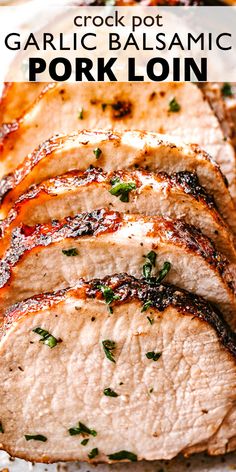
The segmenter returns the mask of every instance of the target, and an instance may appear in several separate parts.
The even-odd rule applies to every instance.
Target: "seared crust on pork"
[[[236,254],[234,244],[233,235],[218,213],[213,200],[200,185],[196,174],[183,171],[169,175],[163,172],[156,174],[141,170],[129,170],[117,171],[108,173],[101,169],[90,166],[87,171],[72,171],[61,176],[50,179],[32,188],[18,199],[6,218],[0,225],[1,238],[0,243],[0,254],[2,254],[10,244],[12,230],[22,223],[29,226],[46,223],[53,220],[75,215],[81,212],[90,212],[99,208],[108,207],[122,212],[161,216],[166,218],[181,219],[198,228],[213,241],[217,249],[228,257],[231,262],[236,263]],[[116,180],[122,184],[131,184],[132,188],[125,202],[121,201],[120,196],[111,194],[114,188],[112,184]]]
[[[232,145],[225,140],[225,136],[215,115],[200,89],[193,83],[100,83],[98,88],[95,83],[87,82],[79,84],[49,84],[43,91],[26,114],[10,127],[4,128],[2,132],[1,155],[1,175],[11,172],[42,142],[57,133],[68,133],[86,128],[91,129],[113,129],[121,131],[128,129],[138,129],[177,136],[185,142],[196,143],[204,148],[220,166],[222,171],[227,177],[232,194],[235,195],[235,153]],[[180,107],[178,112],[171,112],[170,103],[174,97]],[[83,119],[79,118],[79,112],[82,108],[83,112]]]
[[[22,115],[32,104],[38,97],[46,84],[38,82],[33,83],[27,82],[8,82],[4,84],[2,95],[0,98],[0,124],[6,123],[10,123],[20,118]]]
[[[225,257],[218,253],[211,241],[198,230],[178,220],[166,220],[162,218],[123,214],[103,209],[88,213],[80,214],[73,218],[68,217],[63,220],[33,227],[21,225],[12,232],[11,246],[0,263],[0,309],[2,314],[13,303],[34,295],[75,285],[79,276],[88,279],[105,276],[120,270],[139,277],[143,274],[147,255],[153,250],[156,254],[156,263],[151,264],[152,276],[157,275],[166,261],[172,266],[165,280],[204,297],[218,306],[225,315],[227,320],[234,326],[235,320],[235,277],[233,269]]]
[[[236,357],[236,344],[235,337],[219,315],[202,299],[169,285],[151,286],[144,281],[138,281],[124,273],[86,283],[80,280],[76,288],[39,296],[14,306],[7,314],[4,325],[4,333],[0,345],[0,373],[1,391],[0,414],[3,433],[0,433],[1,447],[12,455],[28,460],[47,462],[78,460],[96,462],[113,462],[117,460],[170,459],[178,454],[203,450],[211,454],[217,450],[226,451],[235,433],[235,425],[232,421],[235,410]],[[109,314],[101,287],[113,293],[112,315]],[[55,340],[50,349],[37,332],[40,328]],[[40,435],[43,441],[35,438],[27,442],[25,435]],[[89,430],[79,433],[78,421]],[[111,455],[126,449],[129,454],[118,456]],[[221,430],[225,433],[222,447]],[[96,448],[96,454],[91,457],[90,452]],[[110,354],[103,349],[110,346]]]
[[[152,133],[136,132],[128,132],[120,133],[96,131],[84,131],[73,135],[56,137],[43,144],[37,151],[27,158],[16,171],[2,179],[0,183],[0,197],[2,202],[1,217],[5,218],[13,204],[31,185],[40,183],[46,179],[63,174],[68,171],[76,169],[85,171],[91,165],[102,167],[106,172],[137,167],[145,168],[150,171],[172,174],[182,172],[188,172],[195,173],[200,184],[209,196],[213,197],[220,214],[236,235],[236,213],[234,204],[218,166],[211,160],[207,154],[195,145],[190,146],[184,145],[177,140]],[[97,160],[94,152],[98,148],[101,152]]]
[[[16,304],[9,308],[6,312],[1,332],[2,336],[6,334],[11,325],[25,316],[29,314],[33,314],[38,311],[48,309],[55,304],[61,303],[71,296],[101,300],[104,299],[100,286],[110,287],[114,294],[113,307],[129,302],[134,299],[138,299],[143,305],[149,301],[152,308],[156,308],[159,312],[163,312],[170,306],[174,307],[180,313],[197,317],[211,325],[215,330],[221,343],[227,348],[232,355],[236,358],[236,334],[232,332],[229,326],[207,301],[201,297],[172,285],[164,283],[160,284],[150,284],[144,278],[138,279],[125,273],[115,274],[116,275],[107,276],[102,279],[94,279],[90,281],[79,280],[75,288],[69,288],[49,293],[38,295]]]

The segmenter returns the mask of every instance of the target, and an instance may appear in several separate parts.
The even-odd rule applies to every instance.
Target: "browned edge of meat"
[[[165,189],[176,188],[193,197],[196,201],[200,202],[210,210],[214,210],[214,215],[217,221],[223,223],[220,217],[213,197],[207,194],[205,190],[200,184],[197,174],[194,172],[183,171],[174,173],[170,175],[164,172],[155,173],[146,171],[140,168],[137,170],[125,170],[110,172],[105,172],[102,168],[91,166],[85,171],[70,171],[65,174],[47,180],[38,185],[34,185],[25,193],[21,195],[14,205],[5,219],[0,222],[0,234],[4,235],[5,232],[11,223],[20,213],[22,208],[28,201],[42,197],[43,200],[45,196],[55,196],[58,190],[62,188],[69,191],[81,186],[88,186],[93,183],[102,183],[111,185],[112,180],[118,178],[125,182],[131,179],[135,183],[136,187],[135,191],[141,187],[142,183],[142,177],[149,177],[156,181],[165,184]]]
[[[235,293],[235,285],[229,265],[228,260],[221,254],[217,252],[212,242],[197,229],[187,224],[180,220],[168,220],[158,217],[146,217],[138,215],[127,215],[107,209],[102,209],[87,213],[82,213],[74,217],[67,217],[59,221],[53,221],[47,224],[39,225],[32,227],[22,225],[16,228],[12,234],[12,243],[4,258],[0,262],[0,289],[8,285],[12,276],[12,270],[28,251],[30,251],[37,247],[45,247],[62,240],[66,238],[75,238],[87,236],[97,236],[107,233],[115,233],[124,225],[138,221],[142,224],[146,222],[151,224],[151,228],[147,235],[155,237],[155,235],[164,236],[172,243],[178,246],[184,246],[186,250],[191,250],[205,259],[211,267],[213,267],[224,280],[231,291]]]
[[[77,288],[70,288],[51,293],[38,295],[16,304],[7,310],[2,328],[2,334],[4,335],[14,322],[30,314],[43,310],[50,309],[50,307],[63,301],[72,296],[83,299],[90,298],[96,298],[99,300],[105,300],[99,286],[104,285],[109,288],[119,297],[112,302],[114,306],[119,305],[137,299],[143,304],[150,300],[152,307],[156,308],[159,312],[163,312],[167,307],[172,306],[182,313],[187,315],[191,314],[193,317],[197,317],[213,327],[220,341],[229,351],[236,358],[236,334],[232,332],[230,328],[224,320],[220,313],[201,297],[193,294],[169,284],[164,284],[150,285],[147,281],[135,278],[126,274],[115,274],[101,279],[95,279],[86,283],[83,279],[79,279]]]
[[[11,123],[16,120],[20,118],[23,114],[31,105],[37,98],[40,94],[44,87],[48,85],[47,83],[39,82],[5,82],[0,100],[0,126],[5,123]]]

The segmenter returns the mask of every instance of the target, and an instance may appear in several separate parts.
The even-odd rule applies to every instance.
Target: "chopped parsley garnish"
[[[151,276],[152,268],[155,267],[156,259],[157,256],[155,252],[154,251],[150,251],[147,255],[144,256],[147,260],[143,266],[143,274],[146,279],[149,279]]]
[[[180,104],[177,101],[175,97],[169,102],[169,111],[172,112],[179,112],[181,108]]]
[[[157,278],[156,279],[156,283],[161,283],[161,282],[166,276],[170,270],[171,268],[171,263],[167,262],[164,262],[163,267],[159,273]]]
[[[93,150],[94,156],[95,154],[96,159],[100,159],[99,158],[102,153],[101,149],[100,148],[96,148]]]
[[[73,427],[68,430],[70,435],[72,436],[77,435],[83,435],[85,434],[95,436],[93,437],[97,436],[97,432],[96,431],[89,428],[85,425],[83,423],[79,422],[78,425],[79,426]]]
[[[153,351],[148,352],[146,353],[146,357],[151,360],[156,361],[161,357],[162,353],[156,353]]]
[[[56,339],[56,338],[47,331],[39,327],[33,329],[33,333],[34,332],[40,336],[41,336],[40,342],[50,347],[51,349],[55,347],[61,340]]]
[[[119,396],[118,395],[118,394],[110,388],[105,388],[103,392],[105,396],[114,397],[114,398]]]
[[[109,313],[111,313],[112,315],[113,311],[112,308],[110,306],[115,300],[119,300],[120,298],[119,296],[114,294],[113,290],[105,285],[98,285],[97,287],[102,293],[104,297],[105,301],[105,302],[108,306]]]
[[[25,435],[26,442],[27,441],[34,440],[38,441],[45,442],[47,441],[47,437],[43,436],[45,435],[38,434],[36,435]]]
[[[128,460],[132,462],[136,462],[137,460],[137,455],[131,452],[124,450],[108,455],[109,460],[119,461],[120,460]]]
[[[148,262],[146,262],[143,267],[143,274],[146,279],[149,279],[151,275],[152,267],[152,265]]]
[[[147,318],[150,324],[153,325],[154,323],[154,319],[149,317],[148,315]]]
[[[79,254],[76,248],[71,248],[69,249],[64,249],[63,248],[62,253],[68,257],[73,257],[78,255]]]
[[[230,84],[231,83],[224,83],[221,89],[221,92],[224,97],[230,97],[234,94],[232,92],[232,88]]]
[[[93,448],[88,455],[88,458],[91,459],[95,458],[99,453],[98,448]]]
[[[118,177],[113,177],[110,181],[111,185],[113,186],[118,183],[120,182],[120,178]]]
[[[78,119],[82,120],[84,117],[84,110],[82,106],[78,113]]]
[[[85,439],[84,438],[81,442],[81,445],[86,446],[88,444],[89,440],[89,438]]]
[[[152,306],[153,302],[151,300],[147,300],[143,305],[141,311],[141,312],[145,312]]]
[[[2,433],[4,433],[4,429],[1,421],[0,422],[0,433],[4,434]]]
[[[129,202],[129,194],[131,191],[136,189],[136,184],[133,182],[121,182],[120,179],[116,178],[111,181],[112,187],[109,191],[111,195],[113,195],[117,197],[120,197],[120,201],[125,202]]]
[[[102,344],[104,352],[108,360],[109,360],[114,363],[116,363],[115,358],[114,360],[114,355],[112,351],[114,351],[116,347],[116,343],[114,341],[108,340],[104,340],[103,342],[102,340]]]
[[[155,266],[157,254],[153,251],[150,251],[145,257],[151,262],[152,266]]]

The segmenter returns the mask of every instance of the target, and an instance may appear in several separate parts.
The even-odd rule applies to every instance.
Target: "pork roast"
[[[88,279],[110,275],[118,271],[126,272],[137,277],[145,275],[148,279],[153,276],[159,280],[166,276],[167,281],[204,297],[219,307],[234,329],[236,325],[235,273],[226,258],[217,252],[211,241],[198,230],[178,220],[167,220],[162,218],[123,214],[116,212],[103,209],[88,213],[83,213],[72,218],[68,217],[62,220],[32,227],[21,225],[13,230],[11,246],[0,261],[0,313],[4,313],[7,308],[15,302],[23,300],[33,295],[76,285],[78,278],[82,277]]]
[[[39,82],[32,83],[28,82],[9,82],[4,84],[2,95],[0,98],[0,125],[3,124],[10,123],[20,118],[23,114],[32,104],[39,96],[46,84]]]
[[[40,143],[57,133],[69,133],[78,129],[109,129],[113,128],[117,130],[132,129],[137,129],[162,133],[178,136],[185,142],[196,143],[204,148],[220,166],[227,178],[233,195],[236,195],[235,184],[236,172],[234,147],[226,139],[218,121],[207,100],[205,100],[202,91],[193,83],[100,83],[98,88],[96,83],[86,82],[80,84],[49,84],[48,89],[44,88],[39,98],[23,117],[11,125],[2,128],[2,136],[0,160],[1,160],[0,174],[3,175],[12,171],[21,163],[27,154],[32,152]],[[178,109],[171,107],[173,98],[178,105]]]
[[[74,216],[81,212],[90,212],[99,208],[108,207],[122,212],[161,216],[174,219],[183,219],[187,223],[197,227],[214,242],[217,249],[228,257],[231,262],[236,263],[236,254],[233,236],[231,232],[220,216],[215,206],[214,201],[199,184],[197,175],[189,172],[181,172],[169,175],[164,172],[156,174],[141,170],[128,170],[111,172],[107,173],[101,169],[90,166],[87,171],[72,171],[61,176],[50,179],[37,186],[32,187],[29,191],[21,196],[10,211],[7,217],[0,225],[0,254],[2,255],[10,243],[13,229],[22,223],[29,226],[33,226],[69,216]],[[96,149],[96,154],[100,157],[101,150]]]
[[[163,135],[133,131],[120,133],[96,131],[84,131],[68,136],[56,137],[43,144],[37,151],[27,158],[17,170],[0,181],[1,217],[5,219],[14,202],[32,185],[39,183],[48,178],[60,175],[73,169],[86,170],[91,165],[102,167],[106,171],[111,171],[136,167],[145,167],[148,171],[163,172],[170,174],[186,171],[196,174],[200,184],[205,190],[208,195],[212,196],[221,215],[236,235],[236,213],[234,204],[218,166],[209,158],[207,154],[195,145],[184,145],[177,139],[169,138]]]
[[[78,460],[96,462],[106,462],[166,459],[170,459],[178,454],[204,450],[211,454],[227,452],[235,439],[235,424],[230,421],[235,416],[236,394],[236,339],[219,315],[202,299],[169,285],[152,286],[125,275],[120,275],[87,283],[81,281],[77,288],[35,297],[13,307],[6,316],[0,348],[0,418],[1,422],[0,447],[12,454],[27,460],[49,462]],[[112,316],[107,310],[112,305]]]

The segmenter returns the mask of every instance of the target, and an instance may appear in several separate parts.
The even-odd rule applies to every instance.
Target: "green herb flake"
[[[149,279],[151,276],[152,268],[152,264],[150,262],[146,262],[143,266],[143,275],[145,279]]]
[[[152,307],[153,302],[151,300],[147,300],[143,305],[141,310],[141,314],[142,312],[146,312],[150,307]]]
[[[114,292],[111,288],[104,285],[99,285],[98,287],[101,291],[104,297],[106,304],[111,304],[113,301],[121,299],[120,298],[119,296],[114,294]]]
[[[175,97],[169,102],[169,111],[172,112],[179,112],[181,108],[180,104],[177,101]]]
[[[153,351],[149,351],[151,352],[147,352],[146,355],[146,356],[149,360],[158,361],[162,354],[163,353],[156,353]]]
[[[150,394],[154,392],[152,391],[155,389],[151,388],[150,388],[149,392]]]
[[[51,349],[55,347],[61,340],[59,340],[47,331],[41,328],[42,327],[38,327],[32,330],[32,331],[40,336],[41,336],[40,342],[50,347]]]
[[[4,433],[4,429],[1,421],[0,422],[0,433],[4,434],[2,433]]]
[[[45,435],[38,434],[36,435],[25,435],[26,442],[27,441],[34,440],[38,441],[45,442],[47,441],[47,437],[43,436]]]
[[[154,319],[149,317],[148,315],[147,318],[147,319],[152,326],[154,323]]]
[[[84,118],[84,111],[83,107],[81,107],[78,113],[78,119],[83,120]]]
[[[102,152],[100,148],[96,148],[93,150],[94,156],[95,154],[96,159],[99,159],[100,155],[101,157]]]
[[[156,259],[157,255],[154,251],[150,251],[145,257],[146,258],[151,262],[152,266],[155,266],[156,262]]]
[[[77,435],[83,435],[85,434],[95,436],[93,437],[97,436],[97,432],[96,431],[89,428],[85,425],[83,423],[79,422],[78,425],[79,426],[73,427],[68,430],[70,435],[72,436]]]
[[[116,347],[116,343],[114,341],[108,340],[104,340],[103,342],[102,340],[102,344],[104,352],[108,360],[109,360],[114,363],[116,363],[115,358],[114,360],[114,355],[112,351],[114,351]]]
[[[115,391],[110,388],[105,388],[103,392],[105,396],[114,397],[114,398],[119,396]]]
[[[68,249],[64,249],[63,248],[62,253],[68,257],[73,257],[78,256],[79,253],[78,252],[76,248],[72,248]]]
[[[89,440],[89,438],[85,439],[84,438],[81,442],[81,445],[86,446],[88,444]]]
[[[118,197],[120,197],[120,201],[125,202],[129,202],[129,194],[131,191],[136,189],[136,184],[133,182],[120,182],[122,181],[116,179],[116,181],[113,180],[111,181],[112,187],[109,191],[111,195]]]
[[[153,251],[151,251],[146,255],[143,257],[147,259],[147,260],[143,266],[143,274],[144,278],[149,279],[151,276],[152,268],[155,267],[157,254]]]
[[[105,111],[106,107],[107,109],[107,104],[106,103],[102,103],[101,106],[103,111]]]
[[[115,300],[119,300],[120,298],[119,296],[114,294],[113,290],[111,288],[104,285],[98,285],[97,287],[102,293],[104,297],[105,301],[105,302],[108,306],[108,310],[111,315],[113,312],[113,310],[111,306],[110,308],[111,302],[112,304]]]
[[[88,458],[91,459],[95,458],[99,453],[99,452],[98,448],[93,448],[88,455]]]
[[[124,450],[108,455],[109,460],[115,461],[124,460],[128,460],[132,462],[136,462],[137,460],[137,455],[131,452]]]
[[[164,262],[163,267],[159,273],[157,278],[156,279],[156,283],[161,283],[162,281],[166,276],[169,272],[171,268],[171,263],[167,262]]]
[[[232,97],[233,95],[232,88],[230,84],[231,83],[224,83],[222,87],[221,88],[221,92],[224,97]]]
[[[116,183],[120,183],[120,178],[118,177],[114,177],[110,180],[110,183],[113,187]]]

